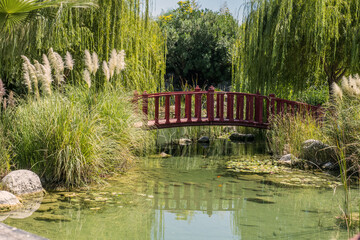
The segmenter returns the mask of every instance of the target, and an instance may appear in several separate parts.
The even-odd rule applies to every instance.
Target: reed
[[[321,125],[316,121],[311,114],[298,114],[296,115],[285,114],[281,115],[275,115],[270,118],[270,126],[271,130],[267,132],[267,136],[269,144],[270,149],[274,154],[279,156],[290,153],[299,158],[301,152],[302,144],[305,141],[309,139],[316,139],[322,141],[326,143],[327,140],[322,131]]]

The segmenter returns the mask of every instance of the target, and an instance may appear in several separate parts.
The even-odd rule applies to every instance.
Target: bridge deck
[[[214,121],[209,121],[208,117],[203,117],[200,122],[199,120],[198,122],[198,118],[191,118],[191,121],[188,121],[188,118],[181,118],[179,122],[177,119],[169,119],[168,123],[165,119],[159,119],[157,124],[156,125],[155,120],[149,120],[147,126],[150,128],[157,128],[159,129],[176,127],[199,126],[204,126],[208,125],[213,126],[217,126],[215,125],[222,126],[227,125],[234,126],[238,126],[253,127],[267,129],[269,125],[268,123],[262,123],[251,121],[241,120],[235,119],[231,121],[229,119],[225,119],[221,120],[220,118],[214,118]],[[139,122],[136,126],[140,127],[143,125]]]
[[[260,128],[266,129],[269,128],[269,119],[271,115],[277,114],[288,115],[311,113],[317,120],[322,114],[321,107],[293,101],[276,98],[274,94],[267,96],[263,96],[259,94],[228,92],[215,92],[214,88],[211,86],[208,91],[202,91],[198,86],[195,91],[181,92],[170,92],[147,94],[145,91],[143,95],[135,94],[133,101],[137,107],[142,106],[142,111],[147,118],[146,125],[149,129],[158,128],[165,128],[195,126],[227,125]],[[142,127],[145,123],[137,123],[136,127]]]

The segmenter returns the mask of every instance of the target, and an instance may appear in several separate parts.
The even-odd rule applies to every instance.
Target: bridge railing
[[[257,94],[230,92],[217,91],[211,86],[207,91],[203,91],[197,86],[194,91],[178,92],[166,92],[149,94],[145,92],[141,95],[135,92],[134,103],[140,104],[143,112],[146,117],[145,123],[150,127],[164,128],[182,126],[217,125],[235,125],[262,128],[268,128],[269,123],[269,119],[272,114],[285,114],[289,113],[294,114],[300,112],[312,112],[317,118],[319,114],[319,107],[310,105],[303,103],[276,98],[274,94],[267,96]]]

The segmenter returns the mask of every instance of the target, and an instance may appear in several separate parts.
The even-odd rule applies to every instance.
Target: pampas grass
[[[90,73],[86,68],[83,72],[83,76],[84,80],[86,83],[89,89],[90,89],[91,85],[91,78]]]
[[[71,54],[67,51],[66,53],[65,60],[65,67],[71,71],[72,69],[73,71],[74,65],[74,61]]]
[[[1,99],[5,96],[6,92],[5,86],[2,80],[0,78],[0,101],[1,103]]]
[[[8,139],[12,146],[11,153],[12,158],[17,168],[31,169],[39,174],[49,183],[61,184],[67,186],[77,186],[100,180],[100,175],[109,174],[117,170],[124,170],[131,163],[135,156],[150,140],[144,130],[135,127],[133,123],[141,121],[141,116],[135,114],[130,106],[131,96],[118,89],[111,89],[97,93],[91,91],[91,100],[89,96],[89,90],[71,87],[66,89],[66,93],[54,92],[51,96],[43,97],[36,101],[22,101],[14,111],[10,111],[4,116],[3,127],[8,131],[4,139]],[[0,145],[0,153],[9,144]],[[2,140],[0,131],[0,142]]]
[[[92,54],[92,66],[93,64],[92,69],[93,69],[92,74],[95,75],[98,70],[99,66],[99,63],[98,56],[94,51]]]
[[[108,65],[106,61],[103,61],[102,67],[105,78],[105,79],[108,83],[110,80],[110,71]]]

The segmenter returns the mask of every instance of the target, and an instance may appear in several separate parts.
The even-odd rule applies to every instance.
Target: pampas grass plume
[[[14,107],[15,105],[15,100],[13,91],[10,91],[8,99],[8,104],[10,107]]]
[[[91,78],[90,73],[86,68],[83,73],[84,80],[87,84],[89,89],[91,86]]]
[[[118,56],[117,60],[117,64],[116,69],[118,75],[122,70],[124,70],[126,66],[125,59],[126,54],[124,50],[122,50],[118,53],[117,58]]]
[[[110,71],[108,65],[106,61],[103,61],[102,67],[103,71],[104,74],[107,81],[109,82],[110,78]]]
[[[0,102],[3,96],[5,96],[6,92],[6,90],[4,84],[0,78]]]
[[[88,71],[91,73],[93,72],[93,68],[92,59],[90,52],[87,50],[85,50],[85,55],[84,62],[85,60],[85,65]]]
[[[116,49],[113,49],[111,53],[110,59],[109,61],[109,65],[110,77],[112,78],[115,72],[116,66],[117,68],[118,55]]]
[[[92,74],[95,75],[98,70],[99,66],[99,63],[98,56],[94,51],[92,54],[92,70],[93,70]]]
[[[67,51],[66,53],[65,60],[65,65],[67,69],[72,70],[73,70],[74,65],[74,61],[71,54]]]
[[[335,83],[333,83],[332,86],[332,90],[333,94],[337,99],[342,100],[343,94],[343,93],[340,87]]]
[[[27,87],[29,95],[32,91],[31,81],[30,78],[29,71],[27,66],[28,66],[26,62],[25,61],[22,65],[23,69],[23,74],[24,82]]]

